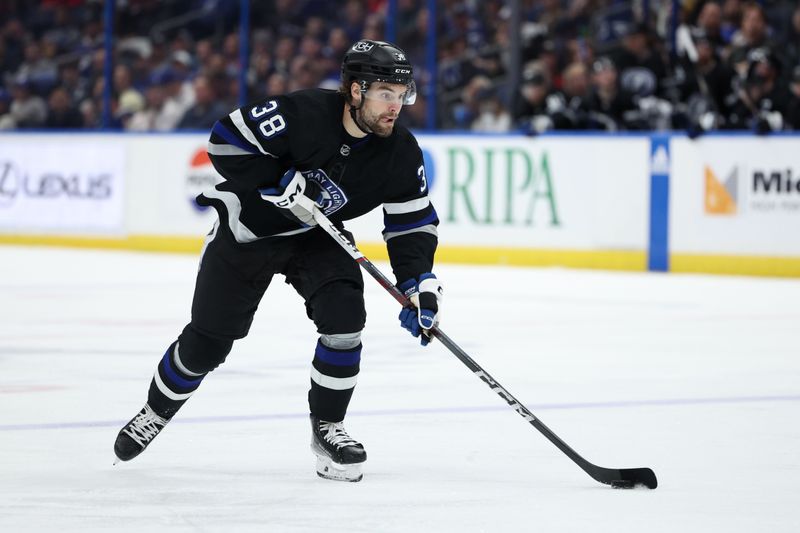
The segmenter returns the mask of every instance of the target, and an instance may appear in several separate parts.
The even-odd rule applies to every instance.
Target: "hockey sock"
[[[160,416],[167,419],[171,418],[200,385],[206,373],[196,373],[187,369],[181,361],[179,349],[179,342],[175,341],[167,350],[157,367],[149,388],[148,403],[153,410]]]
[[[317,343],[311,371],[311,387],[309,393],[309,404],[311,413],[322,420],[333,422],[338,422],[343,420],[357,381],[360,365],[360,359],[362,347],[358,334],[347,334],[345,335],[324,335]],[[345,348],[340,346],[353,343],[337,342],[343,340],[336,337],[350,337],[355,344]],[[330,347],[331,343],[340,347]]]

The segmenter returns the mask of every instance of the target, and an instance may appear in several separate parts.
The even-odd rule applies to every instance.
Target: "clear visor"
[[[409,85],[403,86],[400,84],[386,84],[379,82],[372,84],[365,94],[365,98],[386,104],[407,105],[415,104],[417,94],[415,82],[412,80]]]

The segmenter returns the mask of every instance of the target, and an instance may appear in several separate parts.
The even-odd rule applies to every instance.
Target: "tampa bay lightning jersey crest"
[[[348,201],[346,194],[337,184],[332,181],[322,169],[309,170],[302,173],[307,180],[312,180],[320,186],[322,196],[321,203],[318,202],[324,214],[328,216],[342,208]]]

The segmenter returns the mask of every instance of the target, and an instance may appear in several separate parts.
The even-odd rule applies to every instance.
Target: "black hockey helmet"
[[[383,41],[359,40],[345,54],[341,69],[341,76],[343,85],[348,86],[354,81],[360,81],[363,93],[367,90],[370,84],[374,82],[381,82],[406,85],[408,89],[404,104],[413,104],[416,98],[416,88],[413,76],[413,67],[402,50],[393,44]]]

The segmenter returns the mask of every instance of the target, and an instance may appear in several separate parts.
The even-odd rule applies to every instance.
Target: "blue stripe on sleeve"
[[[258,150],[248,143],[242,141],[222,124],[219,120],[214,125],[212,132],[218,135],[224,139],[230,144],[238,147],[246,151],[255,154],[259,154]]]
[[[412,223],[402,224],[391,224],[385,223],[385,227],[382,233],[404,231],[420,227],[438,222],[438,217],[434,209],[428,216],[421,220]]]

